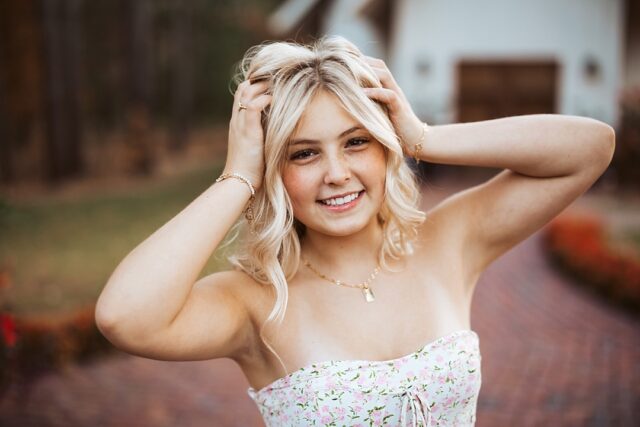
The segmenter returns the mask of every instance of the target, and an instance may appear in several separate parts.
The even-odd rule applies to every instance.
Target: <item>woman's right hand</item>
[[[234,95],[233,109],[229,129],[229,134],[225,173],[239,173],[251,181],[256,191],[261,187],[264,174],[264,137],[261,122],[262,111],[271,101],[272,96],[265,93],[268,88],[268,82],[263,81],[250,84],[249,80],[245,80],[238,87]],[[239,102],[248,108],[239,110]]]

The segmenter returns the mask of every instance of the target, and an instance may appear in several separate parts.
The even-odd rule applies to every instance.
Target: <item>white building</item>
[[[640,19],[637,6],[632,6],[622,0],[287,0],[271,15],[269,25],[277,38],[303,40],[325,34],[340,34],[354,42],[365,54],[384,58],[420,118],[435,124],[475,121],[520,114],[557,113],[592,117],[617,126],[619,113],[618,97],[622,88],[640,83]]]

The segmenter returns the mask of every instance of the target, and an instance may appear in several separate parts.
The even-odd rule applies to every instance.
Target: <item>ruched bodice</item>
[[[299,369],[277,380],[257,391],[250,386],[247,393],[255,401],[268,427],[301,426],[368,426],[372,425],[401,426],[471,426],[475,425],[477,400],[481,385],[481,359],[478,336],[473,330],[457,330],[430,342],[414,353],[395,359],[383,361],[348,360],[334,360],[312,364]]]

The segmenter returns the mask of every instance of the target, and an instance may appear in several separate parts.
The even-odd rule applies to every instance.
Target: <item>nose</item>
[[[326,160],[326,168],[327,168],[324,179],[324,183],[327,184],[341,185],[347,182],[351,177],[350,165],[348,161],[344,156],[339,154],[340,155],[328,156]]]

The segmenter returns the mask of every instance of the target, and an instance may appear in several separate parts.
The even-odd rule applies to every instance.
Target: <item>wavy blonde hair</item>
[[[250,48],[239,63],[233,80],[236,85],[247,79],[253,81],[268,80],[272,97],[270,105],[261,113],[264,138],[265,174],[262,187],[255,193],[253,231],[248,233],[246,220],[240,219],[233,227],[226,245],[243,236],[233,255],[226,257],[234,269],[243,271],[261,284],[274,287],[276,298],[272,311],[260,329],[260,338],[276,357],[288,376],[288,371],[281,358],[265,339],[264,328],[275,321],[279,326],[284,317],[288,301],[288,282],[296,273],[300,264],[300,239],[304,236],[305,226],[294,218],[292,204],[282,181],[282,172],[287,160],[287,146],[306,108],[319,90],[327,90],[336,96],[347,111],[381,143],[386,153],[386,177],[384,201],[377,218],[383,229],[384,238],[378,258],[381,268],[390,271],[388,259],[398,259],[414,251],[413,242],[417,236],[418,227],[425,219],[425,213],[419,210],[420,195],[417,178],[404,159],[401,142],[389,118],[386,106],[367,97],[362,87],[382,87],[377,75],[365,61],[363,55],[356,46],[342,36],[325,36],[308,45],[289,42],[268,41]]]

